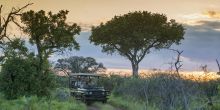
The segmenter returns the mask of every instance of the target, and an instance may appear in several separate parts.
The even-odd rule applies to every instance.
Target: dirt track
[[[105,109],[110,110],[123,110],[118,108],[111,106],[113,105],[105,104],[103,105],[100,106],[102,107],[94,105],[89,105],[87,108],[87,110],[107,110]]]
[[[100,110],[98,107],[92,106],[88,106],[88,110]]]

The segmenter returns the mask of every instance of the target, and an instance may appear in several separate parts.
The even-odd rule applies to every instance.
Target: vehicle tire
[[[87,100],[86,100],[85,96],[81,96],[81,101],[85,103],[86,104],[87,104]]]
[[[103,100],[102,102],[103,104],[107,103],[107,100]]]

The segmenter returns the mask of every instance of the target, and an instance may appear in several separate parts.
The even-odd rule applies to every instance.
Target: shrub
[[[38,64],[37,59],[33,57],[29,58],[25,58],[15,57],[16,58],[11,58],[6,60],[6,61],[2,66],[2,70],[0,75],[1,81],[1,89],[7,99],[13,99],[17,98],[21,96],[28,96],[33,95],[44,96],[48,96],[51,90],[55,85],[54,79],[54,75],[50,70],[46,69],[45,68],[44,72],[38,72],[37,64]]]

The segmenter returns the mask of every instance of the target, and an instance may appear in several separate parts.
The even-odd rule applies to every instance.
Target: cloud
[[[204,63],[207,63],[215,59],[220,57],[220,51],[218,51],[220,46],[220,42],[219,44],[220,38],[220,31],[217,29],[220,29],[220,22],[218,21],[196,21],[200,24],[198,25],[185,25],[186,30],[185,39],[184,41],[183,39],[182,45],[179,46],[179,48],[183,49],[185,54],[186,54],[186,57],[188,57]]]
[[[210,10],[207,11],[203,13],[203,14],[209,17],[210,18],[220,19],[220,11]]]
[[[90,28],[94,25],[90,24],[81,23],[77,24],[81,27],[82,32],[88,32],[92,29]]]
[[[189,30],[197,31],[201,32],[214,31],[219,31],[220,33],[219,29],[220,31],[220,21],[216,20],[209,21],[207,20],[197,20],[199,21],[195,21],[195,23],[193,25],[189,24],[185,24],[186,29]],[[212,32],[215,33],[217,32]],[[211,32],[210,34],[212,34]]]
[[[219,29],[220,27],[220,21],[198,21],[196,22],[200,24],[200,26],[211,28],[214,29]]]

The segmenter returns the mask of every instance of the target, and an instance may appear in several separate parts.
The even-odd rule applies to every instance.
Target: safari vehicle
[[[100,75],[93,73],[71,73],[69,79],[70,82],[69,86],[71,90],[71,95],[77,99],[78,100],[80,100],[86,103],[92,102],[95,101],[100,101],[104,103],[106,103],[108,98],[109,92],[110,91],[103,89],[105,88],[101,86],[99,82]]]

